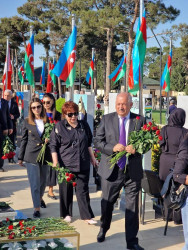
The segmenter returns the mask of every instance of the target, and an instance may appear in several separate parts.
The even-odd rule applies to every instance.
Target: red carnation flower
[[[24,234],[27,234],[26,230],[25,232],[24,230]]]
[[[69,176],[71,179],[71,181],[74,177],[74,174],[70,173]]]
[[[8,228],[9,230],[13,230],[14,226],[13,228],[13,225],[9,225]]]
[[[70,182],[71,180],[70,176],[69,178],[68,176],[66,179],[67,182]]]
[[[3,160],[7,159],[7,157],[5,155],[1,157]]]
[[[148,127],[146,129],[147,131],[151,131],[149,130],[152,128]]]
[[[148,125],[151,126],[152,126],[152,122],[148,122]]]
[[[146,123],[143,127],[143,130],[146,130],[147,126],[147,125]]]
[[[9,221],[11,220],[8,218],[6,218],[7,223]]]
[[[158,136],[158,138],[160,141],[164,138],[162,136]]]
[[[153,126],[152,129],[154,131],[156,131],[158,128],[155,126]]]
[[[137,115],[136,120],[140,120],[140,116],[138,116]]]
[[[97,104],[97,108],[100,109],[101,107],[101,105],[99,104]]]
[[[37,227],[35,226],[33,226],[32,229],[33,230]]]
[[[65,173],[65,176],[69,176],[69,173]]]
[[[156,133],[156,135],[160,135],[160,130],[157,130]]]
[[[15,233],[13,231],[8,237],[8,239],[14,239]]]
[[[19,225],[22,226],[23,226],[23,225],[22,221],[19,221]]]
[[[72,183],[73,187],[76,187],[77,183],[75,182]]]

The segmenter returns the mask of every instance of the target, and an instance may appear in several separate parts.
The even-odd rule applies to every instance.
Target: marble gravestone
[[[27,90],[23,92],[24,96],[23,101],[24,99],[24,118],[28,117],[29,101],[30,103],[31,97],[31,91],[29,90]]]
[[[188,129],[188,114],[187,116],[188,112],[188,106],[185,105],[188,103],[188,96],[177,96],[177,108],[181,108],[185,110],[186,114],[186,119],[184,127],[187,129]]]

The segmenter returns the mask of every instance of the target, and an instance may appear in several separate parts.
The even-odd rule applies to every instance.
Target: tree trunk
[[[106,63],[105,58],[104,56],[103,63],[103,79],[104,91],[104,95],[106,95]]]
[[[110,80],[108,76],[110,75],[111,58],[112,47],[114,35],[114,30],[112,29],[108,29],[107,32],[107,45],[106,60],[107,63],[106,68],[106,95],[110,95],[109,94],[111,88],[110,84]]]
[[[135,9],[133,18],[131,23],[129,33],[128,31],[129,42],[129,46],[127,56],[126,74],[126,93],[128,90],[128,86],[129,74],[131,61],[133,45],[134,40],[133,39],[133,34],[134,34],[133,30],[136,19],[138,14],[139,6],[139,0],[135,0]]]
[[[61,97],[62,93],[61,84],[59,76],[58,78],[58,87],[59,93],[59,97]]]

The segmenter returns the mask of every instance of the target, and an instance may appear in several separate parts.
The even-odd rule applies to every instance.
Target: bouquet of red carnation
[[[141,154],[145,154],[146,153],[151,149],[154,144],[158,144],[160,140],[162,140],[163,139],[160,133],[159,127],[155,124],[151,122],[149,122],[143,126],[141,130],[137,131],[132,131],[129,136],[129,141],[128,145],[132,145],[136,152]],[[126,162],[131,154],[126,152],[127,151],[121,151],[123,152],[119,152],[112,155],[110,160],[111,166],[112,168],[124,154],[125,156],[126,154]],[[125,164],[125,172],[126,170],[126,165],[128,164]]]
[[[97,161],[100,162],[101,158],[101,153],[98,149],[94,148],[94,155]]]
[[[36,161],[42,164],[43,166],[44,160],[44,159],[46,148],[47,142],[45,142],[45,139],[49,139],[48,140],[50,139],[50,135],[52,131],[54,126],[57,122],[58,121],[56,121],[51,118],[49,118],[49,123],[46,123],[44,126],[44,133],[42,139],[44,142],[44,143],[40,151]]]
[[[73,187],[77,187],[75,186],[77,185],[75,180],[76,179],[75,175],[71,173],[69,169],[63,167],[59,167],[59,166],[58,164],[55,168],[51,162],[47,162],[49,166],[50,166],[54,167],[52,168],[56,170],[58,174],[57,179],[58,179],[58,183],[61,184],[62,182],[71,183],[72,183]]]
[[[14,146],[12,142],[8,136],[5,136],[5,139],[3,141],[3,156],[0,158],[5,159],[12,159],[15,155],[14,149],[15,150]]]

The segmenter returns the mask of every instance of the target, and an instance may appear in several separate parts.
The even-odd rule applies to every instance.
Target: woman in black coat
[[[187,134],[185,138],[180,144],[175,163],[173,175],[174,180],[179,183],[182,184],[188,185],[188,136]],[[188,197],[185,202],[185,203],[181,209],[182,218],[183,226],[184,237],[185,241],[185,245],[183,249],[188,249]]]
[[[61,120],[61,113],[56,110],[55,99],[55,97],[50,93],[45,93],[43,97],[43,104],[46,111],[46,116],[47,114],[48,120],[49,120],[53,122],[57,122]],[[57,199],[53,192],[53,187],[57,185],[56,181],[57,179],[57,175],[56,171],[51,168],[53,167],[50,167],[50,169],[47,181],[47,186],[49,186],[48,197],[52,199]],[[52,161],[51,159],[50,162]]]
[[[46,206],[42,198],[45,190],[46,184],[49,168],[49,166],[40,164],[36,162],[36,160],[44,142],[43,142],[42,138],[44,131],[44,125],[47,121],[47,118],[41,100],[37,98],[32,98],[32,99],[29,105],[29,113],[28,118],[25,119],[23,125],[22,137],[21,141],[20,150],[18,158],[18,162],[20,166],[23,166],[23,161],[26,161],[27,172],[31,190],[32,198],[34,207],[34,211],[33,218],[40,218],[40,207],[45,208]]]
[[[92,141],[92,135],[91,131],[87,122],[78,120],[78,105],[71,101],[64,103],[62,110],[63,115],[64,119],[56,124],[54,129],[51,134],[50,141],[50,147],[54,166],[56,166],[58,163],[60,167],[64,167],[70,170],[76,177],[76,181],[77,185],[75,189],[78,205],[80,213],[81,219],[86,221],[89,224],[94,224],[97,222],[92,219],[94,215],[90,205],[89,189],[88,184],[89,184],[90,168],[90,161],[95,167],[96,162],[91,145]],[[63,182],[63,183],[59,185],[60,203],[60,216],[64,218],[64,221],[71,222],[72,213],[73,195],[73,188],[72,184]]]
[[[188,130],[183,127],[185,123],[185,121],[186,115],[184,110],[180,108],[178,108],[172,112],[168,119],[168,125],[164,126],[161,130],[161,134],[164,140],[160,141],[160,145],[162,152],[160,158],[159,175],[160,179],[164,182],[168,174],[170,173],[169,170],[174,168],[174,164],[180,143],[184,138]],[[177,215],[177,220],[174,216],[174,222],[178,224],[179,224],[180,219],[178,217],[180,217],[176,214]],[[167,213],[167,209],[165,207],[165,214]]]

